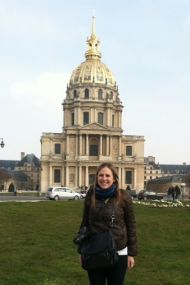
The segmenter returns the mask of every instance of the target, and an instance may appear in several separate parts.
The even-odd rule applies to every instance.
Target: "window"
[[[114,127],[114,118],[115,120],[114,114],[112,114],[112,127]]]
[[[132,156],[132,146],[126,146],[126,155],[128,156]]]
[[[83,115],[83,123],[84,125],[89,124],[89,112],[84,112]]]
[[[103,99],[103,93],[102,89],[99,89],[98,92],[98,99],[101,100]]]
[[[85,89],[85,97],[84,95],[85,99],[89,99],[89,89]]]
[[[132,184],[132,171],[126,171],[125,176],[125,184]]]
[[[95,179],[95,174],[89,174],[89,183],[90,185],[94,183]]]
[[[61,144],[56,143],[55,145],[55,149],[53,150],[55,150],[55,154],[60,154],[61,152]]]
[[[74,98],[77,98],[77,91],[75,89],[73,93],[74,94]]]
[[[74,123],[74,111],[71,116],[72,116],[71,120],[71,124],[73,127]]]
[[[90,145],[90,149],[89,154],[91,156],[98,156],[98,145]]]
[[[105,115],[101,112],[98,112],[98,123],[102,125],[103,125],[103,115]]]
[[[113,100],[113,92],[111,90],[110,95],[110,99]]]
[[[54,169],[54,182],[56,183],[60,183],[61,181],[61,173],[60,169]]]

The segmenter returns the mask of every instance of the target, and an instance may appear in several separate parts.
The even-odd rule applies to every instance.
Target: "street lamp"
[[[4,140],[3,142],[3,138],[0,138],[1,142],[0,145],[2,149],[5,145]]]

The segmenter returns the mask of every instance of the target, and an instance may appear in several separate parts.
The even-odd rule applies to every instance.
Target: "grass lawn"
[[[27,203],[16,202],[0,203],[0,285],[87,285],[88,283],[86,272],[80,268],[78,255],[75,246],[72,241],[74,236],[78,229],[81,219],[83,205],[83,201],[62,201],[58,202],[50,201],[45,202]],[[140,205],[135,205],[136,218],[138,230],[139,250],[139,254],[136,260],[136,267],[127,274],[127,285],[188,285],[190,281],[190,272],[189,268],[190,262],[190,209],[186,208],[152,208]]]

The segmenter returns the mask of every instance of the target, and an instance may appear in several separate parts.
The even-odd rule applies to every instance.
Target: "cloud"
[[[62,73],[58,73],[46,72],[41,74],[36,78],[32,80],[26,80],[13,82],[10,87],[10,95],[15,99],[13,100],[17,102],[21,105],[25,106],[27,101],[27,105],[29,104],[37,109],[50,108],[54,106],[60,105],[65,97],[66,86],[69,78],[69,76]]]

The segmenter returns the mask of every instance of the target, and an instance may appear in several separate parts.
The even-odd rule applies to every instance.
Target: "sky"
[[[123,135],[142,135],[145,139],[145,156],[153,155],[159,164],[175,164],[190,163],[190,134],[188,125],[190,113],[190,0],[93,0],[70,0],[0,0],[0,126],[0,137],[4,139],[5,147],[0,149],[0,159],[15,160],[20,160],[20,153],[25,151],[25,154],[33,153],[40,158],[41,154],[41,148],[40,139],[43,132],[49,132],[58,133],[62,132],[63,122],[62,103],[65,97],[66,87],[73,70],[85,60],[86,43],[87,37],[91,35],[92,16],[96,16],[96,33],[101,43],[102,62],[107,65],[115,76],[119,90],[120,98],[124,106],[122,119]]]

